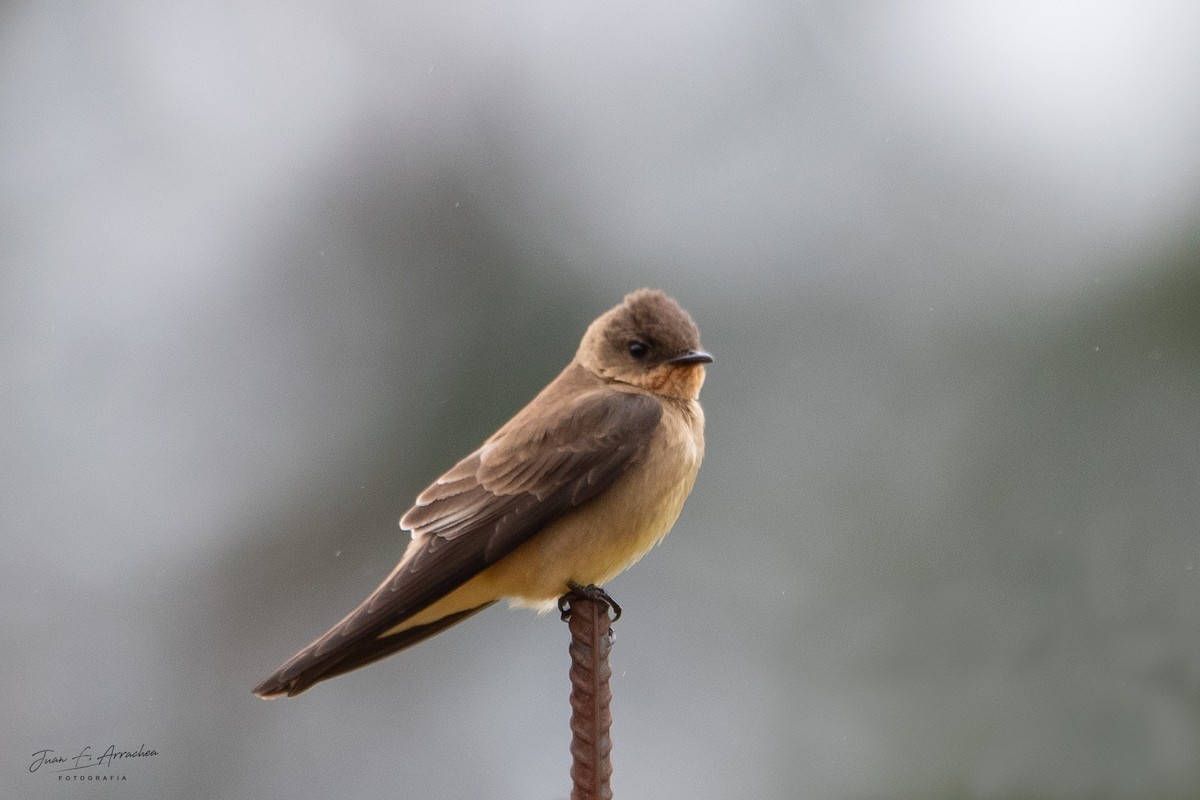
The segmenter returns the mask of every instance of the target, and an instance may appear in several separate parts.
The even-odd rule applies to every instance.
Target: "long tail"
[[[411,646],[471,616],[493,604],[489,602],[473,608],[451,614],[430,623],[409,628],[389,636],[331,641],[328,634],[309,645],[286,662],[253,689],[253,693],[267,700],[282,696],[294,696],[308,689],[316,683],[351,671]]]

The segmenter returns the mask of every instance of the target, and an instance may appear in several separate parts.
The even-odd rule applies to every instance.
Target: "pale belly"
[[[643,476],[612,487],[603,502],[590,504],[553,524],[500,562],[485,574],[497,595],[508,598],[512,605],[548,609],[568,590],[569,584],[602,585],[636,562],[664,538],[676,521],[694,482],[695,471],[667,483],[659,476]]]

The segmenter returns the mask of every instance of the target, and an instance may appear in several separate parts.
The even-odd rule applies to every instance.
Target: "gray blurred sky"
[[[704,391],[710,450],[694,496],[668,542],[611,587],[626,609],[614,651],[615,794],[625,798],[1195,798],[1200,787],[1200,43],[1200,9],[1191,3],[815,3],[169,4],[12,2],[0,10],[0,477],[2,655],[0,671],[0,794],[15,796],[558,798],[568,794],[566,630],[557,620],[497,609],[405,654],[287,701],[262,704],[249,687],[374,588],[405,545],[395,522],[421,488],[515,411],[569,359],[587,322],[638,285],[662,286],[691,310],[717,359]],[[126,783],[65,787],[45,770],[29,773],[29,753],[112,745],[161,751],[120,769]]]

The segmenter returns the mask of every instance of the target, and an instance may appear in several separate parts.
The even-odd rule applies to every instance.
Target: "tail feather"
[[[347,641],[330,650],[327,640],[318,640],[301,651],[253,689],[253,693],[265,699],[271,699],[282,696],[294,696],[306,690],[318,682],[349,672],[411,646],[432,636],[490,606],[492,602],[451,614],[426,624],[412,627],[389,636]]]

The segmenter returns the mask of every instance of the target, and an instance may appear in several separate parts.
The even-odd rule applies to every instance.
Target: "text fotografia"
[[[87,745],[75,755],[67,755],[51,749],[45,749],[34,752],[29,767],[29,772],[34,773],[42,770],[52,773],[66,773],[57,775],[59,780],[126,780],[125,775],[113,775],[110,771],[99,774],[94,770],[110,770],[115,764],[132,759],[146,758],[160,755],[156,749],[148,748],[144,743],[135,750],[120,750],[114,745],[109,745],[102,753]]]

